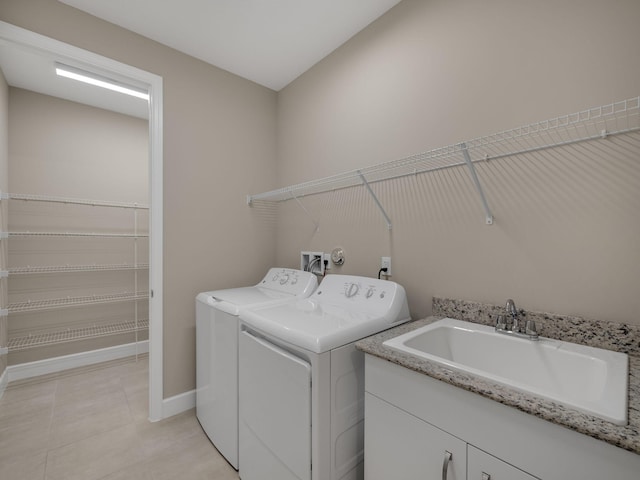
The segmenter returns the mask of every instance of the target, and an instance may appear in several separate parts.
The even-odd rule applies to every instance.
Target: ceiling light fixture
[[[96,74],[55,62],[55,66],[57,75],[114,91],[146,100],[149,101],[149,95],[147,91],[130,86],[105,77],[100,76]]]

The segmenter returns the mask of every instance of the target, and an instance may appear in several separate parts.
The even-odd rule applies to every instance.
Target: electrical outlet
[[[381,268],[385,268],[388,270],[385,272],[382,273],[387,276],[391,276],[391,257],[381,257]]]
[[[323,257],[323,262],[325,270],[329,270],[331,267],[331,254],[329,253],[324,253]]]

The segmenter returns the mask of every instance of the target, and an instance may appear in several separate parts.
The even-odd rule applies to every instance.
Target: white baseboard
[[[149,348],[148,340],[136,343],[133,343],[69,355],[9,366],[4,373],[8,373],[8,382],[59,372],[66,370],[95,364],[127,357],[139,354],[147,353]]]
[[[7,367],[0,377],[0,399],[8,382],[59,372],[66,370],[95,364],[132,356],[136,354],[136,343],[123,345],[42,360]],[[176,415],[196,407],[196,393],[195,389],[162,400],[162,419]],[[137,344],[137,354],[147,353],[149,348],[148,341],[144,341]]]
[[[195,389],[174,396],[169,398],[163,399],[162,408],[162,419],[167,418],[191,409],[196,407],[196,393]]]
[[[0,399],[1,399],[3,395],[7,385],[9,376],[6,368],[0,376]]]

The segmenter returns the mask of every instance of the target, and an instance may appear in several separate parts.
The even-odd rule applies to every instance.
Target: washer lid
[[[212,307],[223,311],[232,315],[239,315],[240,311],[246,307],[250,307],[270,305],[283,302],[292,301],[298,297],[289,293],[275,291],[259,287],[244,287],[238,288],[208,292],[204,292],[198,295],[197,300],[207,304]]]
[[[200,293],[197,297],[197,301],[201,302],[233,315],[238,315],[242,308],[269,305],[289,301],[298,298],[306,298],[314,291],[317,285],[317,279],[314,274],[293,269],[271,268],[260,283],[254,286],[226,289]]]
[[[241,320],[248,325],[264,333],[315,353],[321,353],[352,342],[386,329],[410,319],[404,288],[394,282],[353,276],[331,275],[326,277],[314,294],[309,298],[283,304],[244,309],[240,314]]]

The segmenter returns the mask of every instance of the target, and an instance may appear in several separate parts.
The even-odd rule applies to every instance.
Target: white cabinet
[[[365,394],[365,479],[370,480],[439,480],[443,478],[443,469],[446,469],[446,480],[464,480],[466,476],[466,443],[442,430],[437,428],[370,394]]]
[[[368,393],[365,396],[365,480],[372,480],[516,480],[537,480],[534,476],[530,475],[444,431]]]
[[[640,455],[630,452],[513,408],[371,355],[366,354],[365,362],[365,480],[412,479],[422,480],[441,479],[445,450],[452,452],[452,461],[449,465],[447,480],[544,480],[595,479],[639,480]]]
[[[467,480],[536,480],[536,478],[509,464],[470,445],[467,445],[467,465],[468,467]]]

